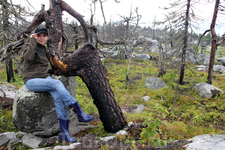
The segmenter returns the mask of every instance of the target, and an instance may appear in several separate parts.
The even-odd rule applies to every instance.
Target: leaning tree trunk
[[[214,11],[214,12],[210,28],[210,30],[212,38],[211,51],[210,56],[209,67],[208,72],[207,83],[211,84],[212,82],[213,64],[214,65],[215,54],[217,49],[217,36],[215,30],[215,25],[218,11],[218,7],[219,7],[220,0],[216,0]]]
[[[87,25],[82,16],[74,10],[66,3],[60,0],[56,1],[54,0],[50,0],[50,8],[47,14],[44,10],[44,6],[42,9],[34,18],[31,24],[27,26],[25,30],[21,32],[18,36],[19,37],[25,33],[30,34],[35,27],[45,21],[46,25],[49,30],[48,57],[50,61],[53,70],[56,75],[75,76],[80,76],[87,86],[96,106],[97,106],[100,116],[100,118],[103,123],[105,130],[109,132],[115,132],[124,128],[127,123],[123,114],[120,108],[117,104],[112,91],[110,87],[108,79],[106,77],[97,49],[90,44],[87,44],[88,40],[88,33],[87,28],[92,28],[96,32],[94,26]],[[78,50],[63,61],[60,60],[60,57],[64,57],[61,54],[61,48],[64,43],[63,33],[62,14],[63,9],[64,10],[77,19],[80,23],[84,31],[84,40],[86,44],[82,45]]]
[[[121,129],[123,129],[127,122],[126,122],[123,114],[114,97],[114,95],[111,88],[110,87],[109,82],[105,74],[104,69],[97,51],[97,49],[90,44],[88,43],[87,43],[82,45],[79,49],[66,60],[62,63],[66,65],[66,66],[65,70],[61,69],[57,69],[55,73],[58,74],[62,74],[66,76],[80,76],[85,83],[89,90],[90,94],[91,94],[94,101],[94,103],[97,107],[100,115],[100,118],[103,123],[105,130],[109,132],[115,132]]]

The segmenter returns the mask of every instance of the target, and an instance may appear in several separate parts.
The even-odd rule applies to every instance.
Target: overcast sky
[[[120,0],[120,3],[113,2],[115,1],[113,0],[107,0],[109,1],[103,3],[103,7],[105,14],[106,18],[106,22],[122,20],[121,19],[118,14],[122,16],[128,16],[132,7],[132,11],[133,10],[137,7],[139,8],[139,14],[142,15],[142,20],[141,18],[140,25],[143,26],[149,26],[151,27],[154,20],[154,19],[159,20],[163,20],[164,16],[163,14],[163,10],[158,7],[161,6],[169,6],[167,5],[170,1],[171,2],[175,0],[153,0],[155,1],[149,0]],[[210,24],[212,19],[212,15],[214,10],[214,3],[210,4],[203,3],[198,5],[194,7],[198,9],[194,12],[205,19],[207,21],[199,23],[199,29],[194,32],[202,33],[206,30],[210,28]],[[75,10],[79,13],[83,15],[85,20],[89,22],[90,16],[90,0],[63,0],[68,4]],[[44,4],[46,11],[49,7],[49,1],[47,0],[12,0],[13,3],[21,4],[23,6],[30,7],[27,2],[28,1],[34,8],[37,13],[41,8],[41,4]],[[221,20],[219,15],[217,21],[216,32],[221,35],[225,32],[225,28],[224,17]],[[96,13],[94,18],[95,18],[94,22],[97,23],[103,23],[103,19],[99,3],[97,3],[96,6]],[[64,19],[68,18],[69,23],[71,20],[76,20],[69,16],[65,11],[64,13]],[[203,2],[206,0],[200,0]]]

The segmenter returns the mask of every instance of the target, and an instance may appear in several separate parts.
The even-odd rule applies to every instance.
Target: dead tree
[[[1,4],[2,6],[2,23],[3,21],[2,30],[4,31],[5,35],[3,37],[3,45],[8,44],[8,41],[6,37],[9,37],[8,30],[9,32],[9,15],[10,15],[8,7],[9,7],[9,2],[8,4],[7,0],[2,0]],[[12,79],[12,82],[15,82],[14,74],[13,69],[12,61],[12,57],[10,57],[5,61],[6,67],[7,76],[7,80],[9,83]]]
[[[212,82],[213,64],[214,65],[215,54],[217,49],[217,36],[215,31],[215,27],[217,16],[218,11],[219,7],[220,0],[216,0],[214,10],[214,12],[210,28],[210,32],[212,37],[211,48],[210,58],[209,65],[207,81],[207,83],[211,84]]]
[[[185,67],[185,57],[187,46],[188,34],[189,18],[190,4],[191,0],[187,0],[187,7],[185,15],[185,22],[184,24],[185,28],[184,32],[183,45],[181,57],[181,66],[180,73],[179,84],[183,84],[184,73]]]
[[[98,39],[97,28],[92,25],[87,25],[84,20],[82,15],[78,13],[66,3],[61,0],[50,0],[50,9],[47,11],[45,11],[43,6],[41,11],[35,15],[33,20],[23,31],[19,33],[18,38],[21,41],[16,43],[23,44],[26,34],[30,34],[34,29],[36,27],[45,21],[47,27],[49,31],[48,52],[48,57],[53,70],[54,74],[58,75],[73,76],[77,76],[81,77],[84,82],[87,86],[96,106],[97,106],[100,116],[100,118],[103,123],[105,130],[109,132],[115,132],[119,130],[124,128],[127,123],[123,114],[119,106],[118,106],[108,80],[106,76],[100,59],[97,50],[97,44],[121,44],[124,42],[112,43],[103,42]],[[71,55],[66,58],[65,57],[63,61],[59,59],[62,58],[61,51],[62,47],[65,42],[65,38],[63,34],[62,11],[66,11],[72,16],[76,18],[80,23],[83,29],[84,37],[84,44],[76,51]],[[89,39],[88,34],[88,29],[92,29],[95,33],[97,42],[96,47],[92,46],[91,44],[87,43]],[[4,52],[15,52],[15,42],[13,45],[11,42],[11,45],[7,45],[4,49],[0,50],[0,55]],[[2,58],[0,60],[4,60],[8,56],[6,55]],[[11,47],[11,50],[7,49]]]
[[[132,16],[133,14],[131,10],[130,15],[129,17],[125,17],[121,16],[119,17],[123,18],[123,19],[126,24],[126,32],[125,41],[126,41],[124,45],[126,50],[126,55],[128,56],[129,60],[128,65],[128,69],[126,75],[126,84],[129,80],[130,70],[131,65],[132,53],[135,47],[134,47],[132,38],[133,38],[135,32],[138,26],[139,22],[141,18],[141,15],[138,14],[138,8],[137,6],[135,10],[136,16],[134,17]],[[130,29],[130,24],[133,22],[131,21],[135,21],[135,25],[133,30]]]

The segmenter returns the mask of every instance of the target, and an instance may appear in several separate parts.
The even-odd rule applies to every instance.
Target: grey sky
[[[115,3],[114,0],[108,0],[107,2],[103,3],[103,6],[107,22],[121,20],[121,19],[118,14],[122,16],[128,16],[132,7],[132,11],[133,10],[137,7],[139,8],[139,14],[142,15],[142,20],[141,18],[140,25],[143,26],[152,26],[152,21],[153,23],[154,19],[158,20],[162,20],[164,17],[163,12],[164,11],[158,7],[161,6],[167,6],[168,2],[174,1],[172,0],[153,0],[155,1],[149,0],[119,0],[122,2],[118,3]],[[203,22],[199,22],[199,29],[194,31],[202,34],[205,30],[209,29],[214,9],[214,3],[210,4],[202,3],[200,4],[195,6],[196,10],[195,13],[200,16],[207,20]],[[75,10],[86,17],[83,18],[87,21],[91,20],[90,19],[90,0],[63,0],[67,3]],[[45,0],[28,0],[31,3],[37,12],[41,9],[41,4],[45,5],[46,11],[49,7],[49,1]],[[220,17],[222,16],[218,15],[216,30],[217,33],[221,35],[221,34],[225,32],[225,28],[224,19],[225,17]],[[98,2],[96,6],[95,23],[103,23],[103,19],[99,4]],[[12,0],[14,4],[15,3],[18,3],[24,6],[29,6],[26,0]],[[64,13],[64,19],[68,18],[69,22],[73,20],[73,18],[69,15],[66,13]],[[201,1],[204,2],[204,0]]]

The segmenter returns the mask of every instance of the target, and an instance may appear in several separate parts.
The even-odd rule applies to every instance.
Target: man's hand
[[[33,37],[37,39],[37,34],[35,33],[36,34],[31,34],[30,37]]]

